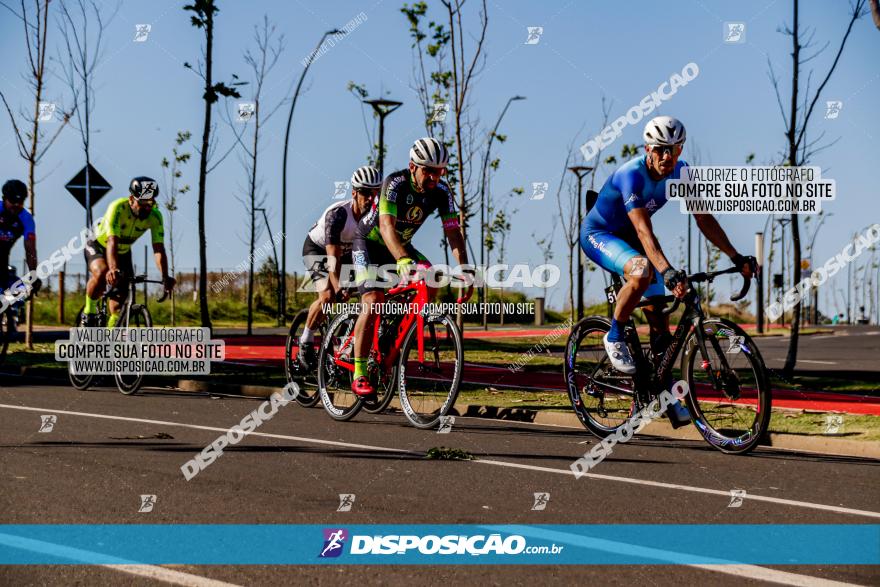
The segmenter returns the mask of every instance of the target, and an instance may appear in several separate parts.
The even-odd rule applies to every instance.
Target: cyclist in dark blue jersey
[[[8,264],[11,250],[14,244],[19,238],[23,238],[25,257],[28,268],[32,271],[36,271],[37,263],[35,224],[32,215],[23,207],[28,194],[28,187],[20,180],[13,179],[6,181],[2,187],[2,202],[0,202],[0,293],[13,284],[8,269]],[[36,277],[30,285],[37,292],[43,283]]]
[[[606,351],[614,368],[626,374],[635,374],[635,363],[624,341],[623,329],[635,307],[643,296],[650,299],[663,296],[667,287],[676,297],[683,298],[687,287],[685,272],[674,268],[663,252],[653,230],[651,216],[666,204],[665,187],[667,179],[678,179],[687,163],[679,160],[686,137],[684,125],[674,117],[660,116],[648,122],[644,131],[645,153],[623,164],[605,182],[594,205],[581,226],[580,243],[587,257],[605,270],[624,276],[625,282],[618,295],[610,330],[604,339]],[[696,214],[695,219],[697,225],[709,241],[730,257],[748,280],[757,270],[756,259],[738,254],[715,218],[709,214]],[[663,352],[670,341],[668,317],[662,314],[663,302],[656,299],[654,304],[643,307],[651,332],[651,348],[655,356]],[[681,406],[676,404],[679,419],[683,421],[687,413]]]

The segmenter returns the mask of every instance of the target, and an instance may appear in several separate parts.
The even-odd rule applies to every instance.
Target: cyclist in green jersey
[[[429,268],[431,263],[411,243],[413,236],[431,214],[436,211],[442,220],[443,230],[455,258],[464,271],[473,276],[473,266],[467,267],[468,259],[451,189],[443,178],[448,162],[448,152],[444,144],[430,136],[416,141],[410,151],[409,168],[390,174],[383,182],[378,201],[370,212],[360,220],[353,242],[352,257],[356,273],[356,280],[361,296],[361,312],[355,327],[354,363],[355,369],[352,391],[359,396],[372,396],[376,391],[366,376],[368,358],[377,312],[373,309],[384,300],[384,290],[392,285],[379,279],[379,266],[397,266],[398,274],[405,277],[416,267]],[[473,291],[472,281],[463,299],[468,299]],[[433,297],[435,290],[429,287],[429,294]]]
[[[128,197],[120,198],[111,203],[99,224],[95,238],[86,244],[86,259],[90,274],[87,286],[85,306],[80,326],[96,326],[98,301],[108,285],[116,289],[116,293],[111,297],[109,307],[111,315],[107,326],[112,328],[117,321],[121,303],[124,299],[128,280],[134,275],[131,252],[131,245],[148,230],[150,230],[155,262],[160,271],[166,292],[172,290],[177,282],[168,273],[168,263],[164,245],[163,219],[156,202],[159,191],[157,182],[150,177],[140,176],[131,180]]]

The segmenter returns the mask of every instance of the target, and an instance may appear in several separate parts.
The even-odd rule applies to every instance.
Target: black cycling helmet
[[[131,180],[129,191],[132,196],[139,200],[148,200],[157,198],[159,194],[159,190],[158,183],[152,178],[144,176],[138,176]]]
[[[23,202],[26,198],[28,194],[28,190],[25,183],[16,179],[12,179],[5,182],[2,187],[2,195],[4,199],[17,203]]]

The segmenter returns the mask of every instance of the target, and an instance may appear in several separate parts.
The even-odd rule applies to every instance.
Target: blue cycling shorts
[[[635,233],[621,235],[601,230],[591,229],[585,222],[580,231],[580,245],[589,259],[607,271],[623,276],[626,263],[634,257],[639,256],[646,257],[642,246]],[[654,280],[643,295],[646,298],[665,295],[666,290],[661,273],[652,266],[654,273]]]

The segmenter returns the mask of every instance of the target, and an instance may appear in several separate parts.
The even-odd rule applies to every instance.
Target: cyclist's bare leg
[[[327,288],[319,292],[316,300],[310,306],[306,322],[306,327],[313,331],[320,326],[324,319],[324,314],[323,309],[325,304],[329,304],[333,298],[333,292],[332,287],[328,286]]]
[[[641,299],[644,293],[654,280],[653,269],[645,256],[637,256],[630,259],[624,266],[625,285],[619,291],[614,310],[614,319],[621,324],[628,322],[632,312]]]
[[[86,290],[87,295],[94,300],[99,299],[103,294],[106,288],[106,275],[108,270],[108,266],[105,259],[94,259],[89,267],[90,277],[87,283]]]
[[[354,354],[355,358],[367,358],[373,342],[373,337],[375,326],[375,321],[379,316],[377,309],[373,304],[381,304],[384,300],[384,291],[371,291],[363,294],[361,298],[361,312],[355,325],[354,335],[355,339]]]

